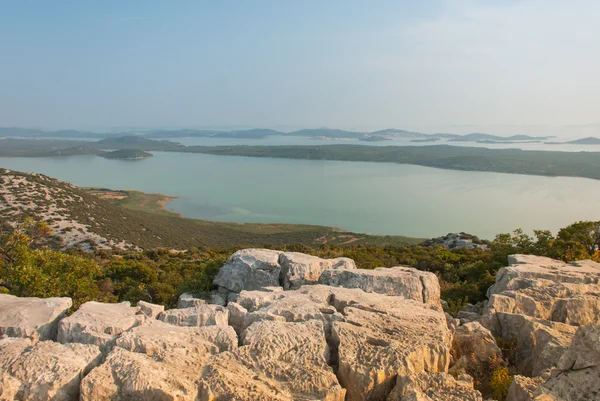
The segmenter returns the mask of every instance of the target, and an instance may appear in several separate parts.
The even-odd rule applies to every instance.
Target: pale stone
[[[473,385],[472,378],[466,377],[462,380],[458,380],[450,375],[443,373],[422,373],[417,375],[399,376],[396,380],[395,386],[385,401],[483,401],[482,397],[480,392],[473,389]]]
[[[99,346],[103,352],[107,351],[113,346],[115,341],[119,334],[141,324],[145,321],[147,316],[138,314],[140,309],[136,307],[131,307],[129,302],[123,302],[114,304],[106,303],[101,303],[92,301],[84,304],[74,313],[70,316],[59,321],[58,336],[58,341],[62,343],[72,343],[93,344]]]
[[[378,268],[371,270],[366,269],[344,270],[324,270],[319,280],[319,283],[331,286],[338,286],[346,288],[359,288],[366,292],[370,292],[395,296],[400,296],[417,301],[433,305],[441,306],[440,301],[440,289],[437,277],[432,273],[420,271],[413,268],[399,266],[390,268]]]
[[[80,379],[99,363],[101,355],[99,348],[93,345],[75,344],[61,344],[50,341],[40,341],[30,347],[24,342],[19,342],[12,339],[0,340],[0,400],[23,400],[52,401],[56,400],[75,401],[79,399]]]
[[[214,284],[229,291],[238,293],[244,290],[259,290],[265,287],[272,286],[280,286],[279,279],[281,268],[279,264],[279,256],[281,252],[265,249],[244,249],[234,253],[221,268],[214,280]]]
[[[142,313],[151,319],[155,319],[158,315],[159,313],[164,312],[165,308],[163,305],[158,305],[143,301],[138,301],[136,305],[140,310],[139,312]]]
[[[579,328],[573,339],[572,343],[565,353],[561,357],[557,365],[557,369],[553,372],[552,376],[543,386],[545,390],[557,398],[568,401],[600,400],[600,325],[589,325]]]
[[[182,326],[198,326],[221,325],[228,325],[228,312],[227,308],[217,305],[204,304],[199,306],[191,308],[168,310],[159,314],[157,319],[173,325]]]
[[[198,298],[191,294],[187,293],[183,293],[178,297],[177,306],[178,309],[191,308],[203,305],[207,303],[206,300]]]
[[[508,390],[506,401],[532,401],[536,398],[536,393],[538,389],[544,381],[541,377],[533,378],[526,377],[519,375],[515,375],[511,384]]]
[[[282,285],[284,289],[296,289],[305,284],[315,284],[319,282],[319,279],[323,271],[329,269],[339,270],[356,269],[354,261],[348,258],[324,259],[318,257],[295,252],[286,252],[279,255],[279,263],[281,266]]]
[[[502,360],[502,352],[496,343],[495,339],[490,331],[477,322],[470,322],[457,327],[454,333],[453,344],[454,353],[459,358],[464,356],[475,366],[484,366],[488,364],[494,359],[498,362]]]
[[[71,298],[20,298],[12,295],[0,294],[0,337],[4,336],[11,337],[24,337],[33,339],[34,341],[41,340],[55,340],[57,335],[58,323],[66,314],[72,304]]]
[[[197,396],[197,381],[202,368],[212,356],[221,352],[234,350],[237,346],[237,338],[232,328],[224,326],[198,327],[180,327],[154,320],[122,334],[117,341],[115,346],[103,364],[95,369],[81,382],[81,401],[107,401],[130,400],[160,401],[164,400],[193,401]]]
[[[529,255],[511,255],[509,259],[510,266],[500,269],[497,274],[495,283],[488,291],[489,300],[480,320],[494,335],[510,339],[518,339],[515,359],[518,372],[527,376],[546,376],[570,345],[578,326],[593,323],[600,323],[600,264],[590,261],[581,261],[570,263]]]
[[[266,321],[261,321],[253,324],[248,328],[242,346],[236,350],[216,355],[208,365],[204,367],[200,380],[198,401],[227,400],[242,400],[249,401],[278,400],[282,401],[303,400],[344,401],[345,390],[339,385],[333,370],[327,365],[328,349],[323,332],[323,324],[317,321],[297,323]]]

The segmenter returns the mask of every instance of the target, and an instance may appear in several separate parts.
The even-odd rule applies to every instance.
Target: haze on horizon
[[[117,127],[164,128],[189,127],[265,127],[286,130],[322,126],[371,131],[391,127],[427,131],[547,134],[580,137],[600,134],[600,51],[599,3],[592,0],[491,0],[380,1],[376,2],[274,1],[134,1],[70,2],[60,0],[3,2],[0,22],[0,126],[55,128],[106,129]]]

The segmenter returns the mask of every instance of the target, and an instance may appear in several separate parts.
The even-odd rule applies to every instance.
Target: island
[[[410,142],[421,143],[431,142],[435,142],[440,140],[440,138],[434,137],[430,138],[420,139],[416,139],[410,140]]]
[[[382,136],[370,135],[371,136],[367,136],[359,138],[359,141],[370,142],[375,142],[388,141],[392,139],[387,137]]]
[[[571,141],[567,142],[545,142],[545,144],[557,145],[561,144],[574,145],[600,145],[600,138],[592,137],[586,137],[588,138],[584,138]]]
[[[100,156],[109,159],[137,160],[146,159],[154,156],[152,154],[141,150],[135,149],[122,149],[100,154]]]

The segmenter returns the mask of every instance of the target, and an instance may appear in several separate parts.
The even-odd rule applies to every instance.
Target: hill
[[[110,152],[102,153],[101,156],[108,159],[117,159],[134,160],[145,159],[154,156],[150,153],[135,149],[122,149]]]
[[[482,133],[471,133],[473,134],[461,135],[463,136],[458,135],[449,140],[456,142],[473,141],[482,141],[484,140],[501,142],[506,141],[510,141],[517,142],[526,141],[545,140],[550,138],[546,136],[539,137],[535,137],[526,135],[515,135],[508,137],[502,137],[500,136]]]
[[[592,137],[586,137],[588,138],[584,138],[571,141],[567,142],[546,142],[546,144],[566,144],[587,145],[600,145],[600,138]]]
[[[178,249],[188,249],[201,247],[227,248],[240,246],[259,247],[267,245],[301,244],[309,246],[329,245],[386,244],[398,245],[420,243],[421,239],[398,236],[373,236],[348,232],[321,226],[284,224],[243,224],[212,222],[185,218],[161,208],[170,198],[163,195],[150,195],[132,191],[86,190],[40,174],[32,174],[0,169],[0,227],[8,229],[28,216],[48,223],[53,231],[55,242],[66,248],[80,246],[86,249],[102,248],[133,249],[150,249],[160,247]]]
[[[320,146],[217,146],[211,147],[191,146],[184,149],[188,152],[221,155],[318,160],[381,162],[418,165],[445,169],[550,176],[567,176],[600,179],[600,153],[593,152],[526,151],[518,149],[494,149],[443,145],[423,146],[372,146],[350,145],[322,145]]]

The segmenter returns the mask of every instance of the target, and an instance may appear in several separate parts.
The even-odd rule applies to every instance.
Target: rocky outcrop
[[[85,401],[177,400],[182,401],[269,400],[355,401],[394,400],[481,400],[468,377],[462,376],[457,380],[448,375],[453,334],[450,327],[471,338],[488,339],[489,333],[479,326],[469,330],[448,319],[440,306],[438,281],[434,275],[407,268],[358,270],[349,259],[322,259],[300,254],[251,249],[237,252],[231,256],[215,280],[219,287],[213,296],[198,295],[227,305],[206,304],[205,300],[188,294],[179,298],[179,309],[165,310],[160,306],[141,301],[134,308],[127,302],[117,304],[85,303],[74,313],[58,322],[57,342],[40,341],[32,348],[37,338],[0,338],[0,399],[26,399],[14,392],[44,394],[40,399],[78,399]],[[493,352],[483,339],[485,347],[474,352],[483,358]],[[10,316],[0,305],[0,322]]]
[[[543,386],[542,393],[549,393],[555,397],[567,401],[600,400],[600,325],[596,324],[582,327],[577,331],[571,344],[561,357],[550,379]]]
[[[253,324],[246,330],[243,340],[243,346],[231,352],[219,354],[203,369],[200,381],[198,400],[203,401],[232,399],[249,400],[311,400],[344,401],[345,391],[340,385],[331,367],[327,365],[329,353],[321,322],[313,321],[299,323],[268,321],[260,321]]]
[[[244,290],[259,290],[265,287],[280,285],[279,279],[281,268],[279,261],[279,256],[282,252],[264,249],[246,249],[235,252],[221,268],[214,280],[214,284],[231,292],[238,293]]]
[[[527,255],[511,255],[509,259],[509,266],[498,270],[495,284],[488,290],[489,301],[481,319],[482,323],[495,335],[519,340],[516,351],[516,363],[519,373],[529,376],[536,376],[547,374],[570,345],[578,326],[600,322],[600,264],[590,261],[582,261],[567,263],[543,257]]]
[[[279,255],[279,263],[281,266],[281,284],[284,289],[296,289],[305,284],[314,284],[318,283],[323,271],[330,269],[335,270],[351,270],[356,269],[354,261],[348,258],[324,259],[317,257],[295,252],[286,252]]]
[[[118,339],[115,346],[103,364],[91,371],[89,375],[83,379],[81,387],[81,401],[145,400],[149,401],[170,400],[195,400],[197,395],[199,372],[211,357],[221,352],[230,351],[237,347],[237,338],[234,331],[229,327],[178,327],[154,320],[124,333]]]
[[[58,326],[58,322],[64,317],[71,306],[72,302],[70,298],[19,298],[12,295],[0,294],[0,336],[29,338],[35,341],[40,340],[56,340]]]
[[[95,302],[87,302],[80,307],[77,311],[70,316],[61,320],[58,326],[58,336],[57,340],[62,343],[72,343],[93,344],[99,346],[103,352],[107,351],[113,346],[115,341],[119,334],[141,324],[145,321],[146,316],[138,313],[140,309],[136,307],[131,307],[129,302],[124,302],[116,304],[110,304]]]
[[[455,364],[455,369],[470,367],[472,368],[485,367],[493,360],[498,362],[502,361],[502,353],[490,331],[485,328],[478,322],[470,322],[457,327],[454,333],[453,342],[453,353],[456,359]]]
[[[161,312],[164,312],[165,308],[163,305],[158,305],[143,301],[138,301],[136,305],[139,309],[139,313],[143,314],[149,318],[153,319],[157,317]]]
[[[305,284],[316,284],[324,270],[331,269],[335,270],[356,269],[354,261],[348,258],[323,259],[318,257],[295,252],[282,252],[265,249],[245,249],[234,253],[220,270],[213,282],[220,288],[217,294],[238,293],[244,291],[263,290],[268,287],[282,287],[287,290],[296,289]]]
[[[388,295],[396,296],[400,296],[417,301],[433,305],[440,305],[440,289],[437,277],[432,273],[420,271],[413,268],[405,267],[394,267],[390,268],[377,268],[373,270],[360,269],[352,270],[338,270],[330,269],[323,272],[319,280],[320,283],[331,286],[338,286],[346,288],[358,288],[366,292],[371,292]]]
[[[79,399],[80,383],[81,378],[100,362],[101,353],[97,346],[80,344],[61,344],[50,341],[40,341],[31,347],[30,339],[0,339],[0,400],[28,400],[45,401],[56,400],[75,401]]]
[[[508,390],[507,401],[531,401],[535,399],[539,394],[541,385],[544,381],[542,377],[531,378],[519,375],[515,375],[511,384]]]
[[[222,325],[228,325],[228,309],[218,305],[211,305],[205,304],[193,308],[175,309],[162,312],[158,315],[157,319],[170,324],[180,326],[199,326]]]
[[[177,306],[178,309],[191,308],[207,304],[206,300],[195,297],[193,294],[185,293],[183,294],[182,294],[178,297]]]
[[[461,377],[457,380],[453,376],[443,373],[423,373],[418,375],[402,376],[398,377],[394,388],[386,400],[389,401],[483,401],[480,392],[473,389],[473,380],[469,377]]]

